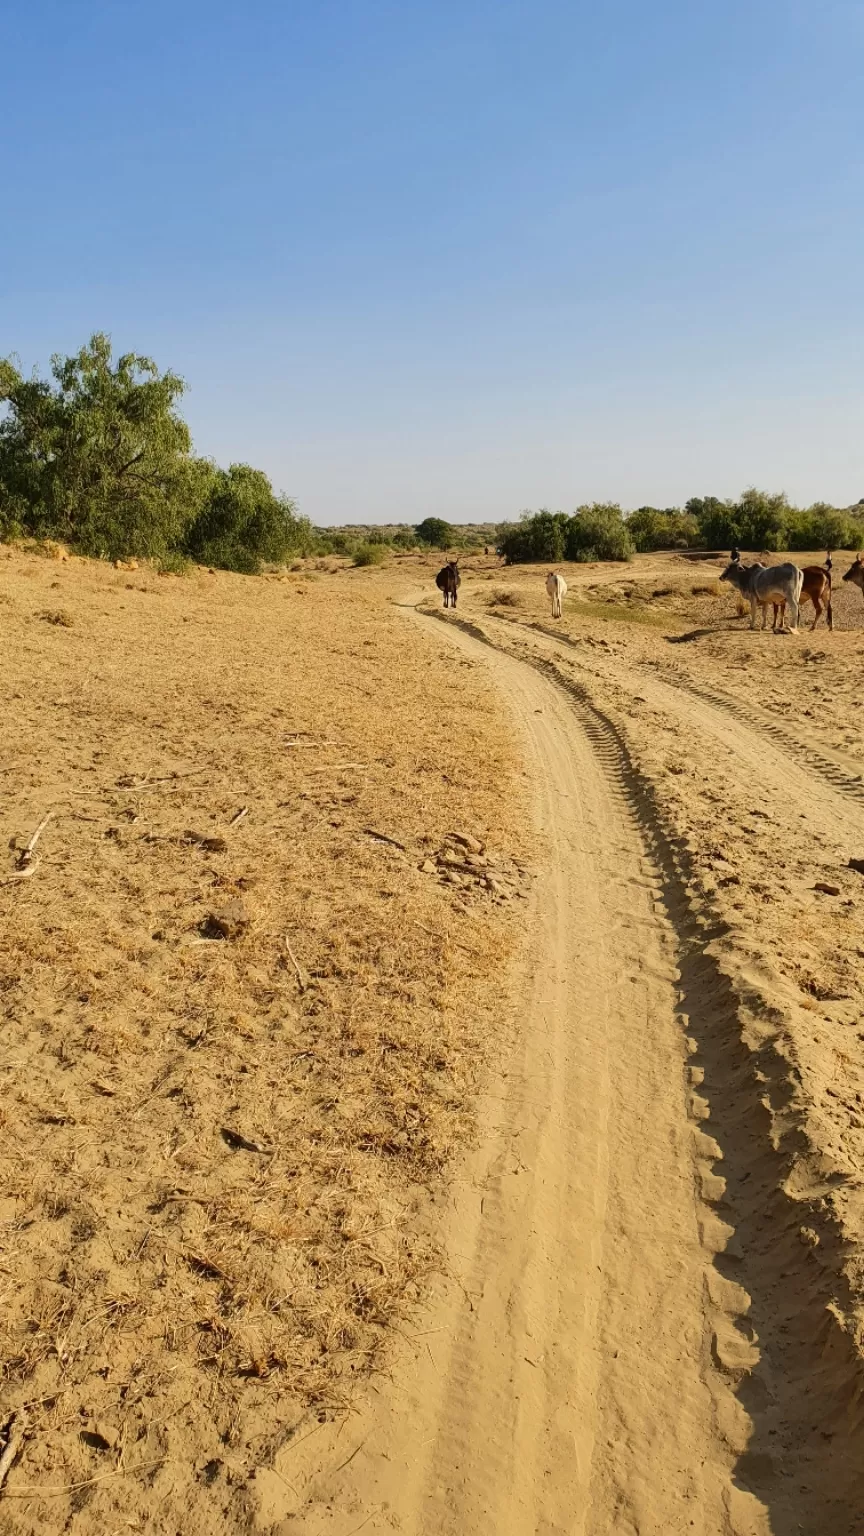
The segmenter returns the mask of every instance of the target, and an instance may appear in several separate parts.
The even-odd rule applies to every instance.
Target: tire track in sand
[[[395,1368],[394,1379],[342,1434],[323,1429],[277,1454],[275,1475],[296,1494],[277,1506],[290,1520],[278,1530],[345,1536],[359,1530],[415,1536],[732,1536],[761,1536],[770,1529],[760,1504],[732,1484],[733,1462],[746,1441],[746,1422],[716,1361],[717,1323],[747,1351],[730,1318],[746,1299],[731,1281],[719,1292],[702,1232],[713,1218],[699,1193],[700,1172],[716,1152],[688,1116],[686,1037],[678,1007],[676,936],[663,904],[662,886],[614,739],[601,730],[586,734],[565,691],[510,655],[484,648],[453,625],[449,640],[485,660],[509,699],[524,737],[538,828],[548,840],[548,860],[538,889],[530,959],[514,1036],[482,1114],[480,1147],[469,1160],[443,1225],[454,1283],[441,1282],[421,1332]]]
[[[723,1220],[705,1221],[705,1241],[719,1245],[708,1287],[716,1297],[726,1279],[745,1287],[751,1303],[743,1326],[754,1347],[746,1363],[737,1338],[712,1344],[753,1418],[750,1437],[736,1464],[736,1480],[759,1493],[769,1510],[773,1536],[862,1536],[864,1529],[864,1375],[855,1321],[860,1298],[852,1292],[845,1266],[849,1246],[837,1212],[824,1197],[829,1188],[820,1152],[794,1129],[795,1072],[774,1021],[778,999],[772,991],[759,1002],[721,923],[713,930],[695,917],[689,893],[694,876],[689,841],[670,829],[651,782],[632,763],[625,735],[595,700],[594,680],[627,685],[622,667],[593,657],[584,682],[571,667],[561,670],[568,651],[546,636],[543,645],[519,656],[568,693],[589,737],[626,787],[657,869],[663,872],[666,904],[679,939],[683,1011],[694,1049],[693,1068],[702,1092],[694,1096],[696,1113],[706,1113],[719,1146],[706,1138],[703,1189]],[[724,743],[736,756],[745,805],[750,784],[759,784],[782,802],[793,837],[796,816],[802,814],[823,843],[862,833],[862,812],[817,772],[685,690],[655,679],[645,687],[647,702],[674,712],[683,738],[695,728]],[[488,629],[470,626],[489,646],[511,641],[514,625],[491,620]]]

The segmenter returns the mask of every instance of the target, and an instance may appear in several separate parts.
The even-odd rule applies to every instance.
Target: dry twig
[[[8,1440],[0,1458],[0,1489],[2,1489],[6,1477],[19,1453],[23,1443],[23,1436],[14,1431],[14,1415],[8,1425]]]
[[[44,829],[54,816],[56,812],[52,809],[47,812],[40,823],[26,846],[19,854],[17,864],[19,870],[25,870],[32,861],[35,847]]]
[[[362,829],[364,833],[374,839],[393,846],[401,851],[406,852],[407,850],[405,845],[396,839],[373,828],[367,827]]]
[[[308,980],[299,963],[287,936],[284,939],[284,944],[297,976],[299,991],[304,992],[308,985]]]

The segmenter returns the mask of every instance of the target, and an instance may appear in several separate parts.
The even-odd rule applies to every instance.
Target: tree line
[[[627,515],[616,503],[597,503],[581,506],[572,514],[548,511],[526,512],[518,522],[499,525],[496,546],[508,563],[610,560],[630,560],[635,552],[693,548],[774,552],[864,547],[864,501],[844,510],[819,501],[804,509],[793,506],[785,495],[748,488],[737,500],[694,496],[681,508],[643,506]]]
[[[641,507],[627,516],[616,503],[591,503],[570,514],[544,509],[498,527],[494,539],[478,524],[461,529],[440,518],[364,531],[314,529],[290,497],[276,493],[264,471],[242,463],[223,468],[194,453],[189,429],[178,410],[186,385],[176,373],[160,370],[150,358],[129,352],[113,360],[109,336],[96,332],[74,357],[53,356],[49,378],[25,377],[14,358],[0,361],[0,540],[29,537],[57,539],[84,554],[105,558],[147,557],[166,570],[191,562],[251,573],[298,555],[334,553],[351,557],[359,565],[377,564],[391,550],[476,548],[492,542],[509,563],[630,559],[636,551],[696,547],[775,551],[864,546],[864,502],[844,510],[819,501],[806,509],[792,507],[785,495],[749,489],[736,500],[695,496],[682,507]]]
[[[174,371],[161,371],[151,358],[130,352],[113,359],[110,338],[99,331],[73,356],[53,355],[49,377],[25,376],[14,357],[0,360],[0,541],[26,537],[57,540],[85,555],[108,559],[149,558],[161,569],[181,569],[189,561],[251,574],[296,556],[338,554],[365,566],[379,563],[391,549],[477,547],[472,529],[458,530],[440,518],[429,517],[416,526],[338,530],[314,529],[289,496],[276,493],[264,471],[240,462],[225,469],[193,451],[190,432],[178,409],[187,385]]]
[[[129,352],[113,362],[110,338],[97,332],[75,356],[53,356],[50,378],[24,377],[15,359],[0,359],[0,400],[6,407],[0,426],[0,540],[26,536],[60,540],[83,554],[106,558],[144,557],[169,570],[189,561],[250,573],[313,547],[315,534],[289,497],[277,494],[263,470],[237,463],[225,469],[193,452],[190,432],[177,407],[187,387],[177,373],[160,371],[152,359]]]

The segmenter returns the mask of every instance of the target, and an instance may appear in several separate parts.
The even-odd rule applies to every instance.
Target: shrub
[[[353,563],[357,567],[364,567],[382,564],[387,558],[387,547],[380,543],[364,542],[356,547]]]
[[[576,561],[600,560],[613,561],[629,561],[634,557],[634,545],[624,522],[620,506],[609,503],[594,503],[579,508],[568,522],[565,544],[565,558]]]
[[[543,562],[554,564],[560,562],[564,557],[566,530],[568,520],[565,514],[542,509],[537,513],[524,512],[518,524],[504,524],[499,527],[497,535],[497,547],[508,565],[518,563]]]
[[[691,547],[699,541],[699,526],[695,517],[677,508],[659,509],[645,506],[626,517],[626,527],[637,551],[642,552],[664,549],[674,549]]]
[[[192,568],[192,562],[179,551],[171,551],[157,558],[155,563],[158,574],[188,575]]]
[[[195,521],[187,532],[183,546],[184,552],[199,563],[251,574],[259,572],[263,563],[282,563],[289,553],[303,551],[315,543],[315,535],[307,522],[296,517],[294,504],[289,498],[276,496],[267,475],[245,464],[234,464],[227,470],[213,469],[206,499]]]

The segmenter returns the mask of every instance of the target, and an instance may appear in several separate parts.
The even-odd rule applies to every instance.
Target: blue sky
[[[669,505],[694,494],[733,494],[750,483],[844,504],[864,496],[862,449],[864,3],[802,0],[606,0],[305,0],[172,0],[7,0],[0,8],[0,82],[5,120],[0,258],[0,350],[46,368],[53,350],[73,351],[95,328],[179,371],[191,386],[184,406],[199,452],[263,467],[315,522],[417,520],[433,512],[458,521],[509,517],[541,504],[568,509],[588,499]]]

